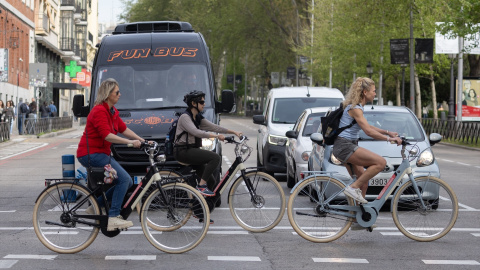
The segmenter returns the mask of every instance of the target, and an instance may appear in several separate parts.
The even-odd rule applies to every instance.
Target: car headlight
[[[285,145],[287,141],[287,137],[282,136],[270,135],[269,134],[268,139],[269,143],[275,145],[283,146]]]
[[[308,161],[310,153],[309,151],[306,151],[302,153],[301,156],[302,160],[307,161]]]
[[[213,151],[215,149],[216,143],[216,138],[202,138],[202,145],[201,149],[206,150]]]
[[[417,167],[428,166],[432,164],[434,160],[434,158],[433,154],[430,149],[427,149],[423,151],[418,158],[416,163]]]
[[[342,163],[341,161],[336,158],[333,154],[333,152],[330,157],[331,164],[332,163],[336,165],[341,165]]]

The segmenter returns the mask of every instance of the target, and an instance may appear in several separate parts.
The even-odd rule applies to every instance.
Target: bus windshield
[[[184,94],[194,90],[198,90],[205,93],[205,107],[211,106],[211,99],[209,88],[207,69],[204,65],[196,63],[177,64],[167,63],[162,64],[135,65],[107,66],[99,67],[97,77],[97,88],[106,78],[114,78],[119,84],[121,96],[115,107],[120,110],[133,110],[154,109],[179,106],[184,107],[187,105],[183,102]]]

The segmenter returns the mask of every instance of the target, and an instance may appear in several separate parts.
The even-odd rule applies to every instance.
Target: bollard
[[[62,158],[62,172],[63,178],[75,179],[75,160],[74,155],[63,155]],[[77,195],[75,191],[69,190],[63,190],[63,197],[62,195],[60,196],[62,201],[67,203],[74,202],[76,201]]]

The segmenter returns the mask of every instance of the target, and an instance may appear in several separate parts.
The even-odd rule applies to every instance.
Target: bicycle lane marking
[[[17,153],[4,157],[0,158],[0,160],[4,160],[7,159],[20,155],[24,154],[29,152],[46,146],[47,145],[49,144],[47,143],[43,143],[42,145],[36,146],[32,148],[25,150],[21,152]]]
[[[35,147],[21,152],[16,154],[1,158],[0,161],[0,165],[2,165],[12,160],[17,160],[40,152],[57,146],[61,144],[63,142],[57,142],[52,144],[46,143],[45,143],[40,146]]]

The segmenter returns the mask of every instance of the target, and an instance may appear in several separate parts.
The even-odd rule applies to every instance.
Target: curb
[[[440,142],[437,144],[444,145],[454,147],[460,148],[468,150],[476,151],[480,151],[480,148],[477,148],[471,147],[460,145],[444,142]]]

